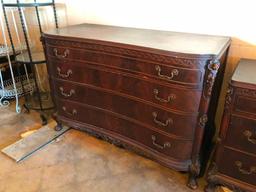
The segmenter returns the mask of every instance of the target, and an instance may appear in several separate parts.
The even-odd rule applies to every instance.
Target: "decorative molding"
[[[205,125],[208,120],[207,114],[204,114],[200,117],[199,122],[200,127],[203,127],[201,128],[205,127]]]
[[[236,88],[236,94],[244,96],[255,97],[256,100],[256,90],[248,89],[240,88]]]
[[[232,101],[233,89],[230,85],[229,88],[227,90],[225,101],[225,108],[228,109],[230,108]]]
[[[219,60],[210,60],[209,64],[207,65],[207,69],[206,74],[207,72],[207,77],[204,88],[204,97],[205,99],[209,99],[211,95],[215,80],[218,70],[220,66],[220,64]]]
[[[199,156],[198,154],[195,159],[192,163],[189,168],[189,178],[187,186],[192,189],[196,189],[198,188],[197,177],[199,176],[201,167],[200,165],[200,161]]]
[[[197,157],[194,163],[193,161],[190,167],[190,171],[194,173],[194,174],[198,176],[200,173],[201,166],[200,162],[199,157]]]
[[[88,134],[97,138],[103,140],[112,144],[121,148],[125,148],[126,149],[134,152],[140,155],[150,159],[154,159],[154,157],[153,157],[147,153],[146,153],[135,147],[131,145],[129,145],[117,139],[110,136],[108,136],[104,134],[97,132],[94,131],[89,129],[82,129],[82,131],[84,131],[88,133]]]
[[[55,46],[63,46],[76,48],[93,50],[95,51],[99,51],[112,54],[115,54],[127,56],[134,58],[143,59],[148,61],[148,60],[157,62],[188,67],[201,65],[199,66],[204,66],[209,58],[199,58],[201,57],[195,58],[185,57],[181,55],[180,57],[170,55],[166,56],[166,55],[157,54],[144,51],[140,51],[132,49],[126,48],[115,47],[106,45],[96,44],[96,42],[92,43],[84,42],[77,42],[65,40],[59,40],[48,38],[47,39],[47,44]]]
[[[218,168],[216,163],[214,162],[210,165],[209,171],[207,175],[208,187],[207,186],[205,192],[211,191],[211,187],[208,186],[221,186],[226,187],[235,192],[247,192],[241,188],[230,183],[226,181],[223,181],[219,175],[218,177]]]
[[[218,172],[218,168],[216,163],[214,162],[212,162],[207,175],[207,181],[211,183],[218,183],[218,178],[216,176]]]

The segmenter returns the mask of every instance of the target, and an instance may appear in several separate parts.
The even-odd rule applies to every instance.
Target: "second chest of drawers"
[[[231,81],[226,99],[226,104],[220,132],[220,140],[217,147],[212,165],[208,176],[209,184],[205,191],[213,191],[219,185],[223,185],[228,187],[234,191],[247,191],[252,192],[256,191],[256,80],[255,76],[256,66],[256,61],[246,59],[242,59],[239,63],[237,69],[236,69]]]

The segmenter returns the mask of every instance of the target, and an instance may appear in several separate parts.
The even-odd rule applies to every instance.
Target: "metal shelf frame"
[[[34,7],[49,6],[53,6],[54,4],[53,2],[45,3],[39,3],[35,2],[33,3],[4,3],[3,6],[8,7]]]
[[[29,113],[29,109],[35,110],[39,110],[43,125],[47,124],[47,119],[45,113],[46,110],[54,109],[54,105],[51,107],[47,106],[46,108],[43,104],[44,103],[39,87],[38,81],[36,77],[37,73],[35,64],[36,65],[38,65],[47,62],[44,60],[46,59],[37,61],[33,60],[33,55],[29,41],[28,30],[26,23],[25,17],[23,12],[23,8],[30,7],[34,7],[35,9],[40,35],[41,37],[42,31],[43,33],[41,19],[39,13],[39,7],[46,6],[50,6],[53,8],[53,12],[55,25],[56,28],[59,28],[57,15],[55,3],[55,0],[51,0],[50,2],[44,3],[40,3],[36,0],[32,3],[21,3],[20,0],[16,0],[16,3],[5,3],[4,0],[1,0],[3,11],[5,21],[10,42],[11,43],[12,51],[15,57],[17,63],[22,64],[29,65],[32,71],[34,81],[35,89],[35,94],[33,94],[36,98],[37,102],[38,100],[39,107],[31,106],[29,104],[29,97],[28,99],[29,94],[25,94],[25,102],[24,106],[27,110]],[[17,8],[24,38],[26,46],[26,48],[27,60],[25,61],[21,59],[19,59],[19,55],[16,54],[16,50],[14,44],[12,34],[10,29],[10,25],[8,21],[7,13],[6,12],[6,8],[13,8],[13,7]],[[24,85],[22,85],[23,90],[24,89]],[[50,92],[49,95],[50,97]]]

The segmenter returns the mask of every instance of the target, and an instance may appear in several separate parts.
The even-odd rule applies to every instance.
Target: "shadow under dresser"
[[[196,181],[204,161],[203,158],[207,151],[204,147],[210,144],[211,137],[214,133],[214,119],[227,56],[230,38],[224,37],[141,29],[88,24],[83,24],[50,31],[43,34],[42,39],[47,59],[47,63],[52,93],[57,110],[56,119],[58,123],[56,130],[60,129],[63,123],[73,128],[86,131],[93,135],[141,154],[173,169],[190,173],[188,186],[194,189],[198,186]]]
[[[234,191],[243,191],[256,192],[256,74],[255,76],[256,68],[256,60],[241,59],[232,77],[227,94],[224,115],[223,115],[219,138],[216,150],[214,156],[214,160],[208,172],[208,185],[205,191],[214,191],[218,185],[224,185]]]

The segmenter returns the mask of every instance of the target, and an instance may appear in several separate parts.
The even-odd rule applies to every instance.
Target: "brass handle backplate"
[[[59,54],[58,51],[58,50],[59,49],[55,48],[53,50],[55,56],[60,59],[67,58],[69,54],[69,50],[67,49],[64,50],[63,54]]]
[[[153,112],[152,115],[154,117],[153,121],[160,126],[166,127],[170,124],[173,124],[173,120],[170,118],[168,118],[165,122],[165,123],[162,122],[158,120],[157,119],[158,114],[155,112]]]
[[[70,69],[67,70],[66,74],[64,74],[62,73],[60,68],[58,66],[57,68],[58,76],[62,77],[63,78],[67,78],[71,76],[72,74],[72,70]]]
[[[59,87],[60,91],[62,96],[67,97],[71,97],[74,93],[75,95],[75,90],[73,89],[70,90],[69,93],[65,93],[64,90],[64,88],[63,87]]]
[[[256,138],[252,138],[253,134],[251,131],[247,130],[246,129],[243,133],[245,137],[246,135],[247,139],[247,140],[253,144],[256,144]]]
[[[172,145],[168,142],[166,142],[162,145],[157,143],[156,140],[157,140],[155,135],[151,135],[153,136],[150,138],[152,138],[152,142],[154,146],[158,147],[159,149],[163,149],[168,147],[169,149],[171,146]]]
[[[236,161],[235,164],[238,168],[239,172],[245,175],[250,175],[254,173],[256,173],[256,166],[249,167],[251,168],[248,170],[246,170],[242,168],[243,166],[242,162],[238,161]]]
[[[67,111],[66,107],[63,106],[62,108],[64,112],[68,114],[69,115],[73,116],[77,115],[77,110],[75,109],[72,110],[72,112]]]
[[[161,70],[162,70],[160,66],[158,65],[156,65],[155,68],[158,73],[157,73],[160,78],[168,80],[171,80],[175,77],[173,76],[177,76],[179,73],[180,72],[176,69],[173,69],[170,74],[170,76],[164,75],[161,74]]]
[[[174,94],[170,94],[167,98],[167,99],[160,98],[158,95],[159,94],[159,90],[158,89],[154,89],[153,93],[154,91],[154,95],[155,99],[159,101],[164,103],[168,103],[175,99],[176,99],[176,95]]]

